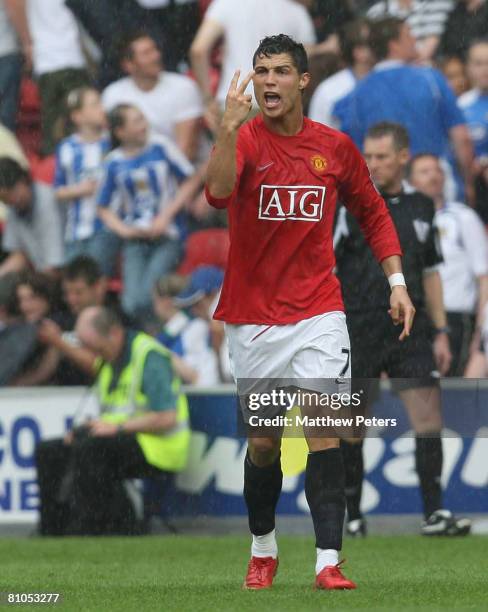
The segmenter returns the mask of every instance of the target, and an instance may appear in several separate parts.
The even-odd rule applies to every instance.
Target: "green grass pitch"
[[[473,537],[458,539],[429,539],[418,536],[372,537],[362,540],[345,540],[343,555],[347,560],[344,573],[358,583],[357,591],[322,592],[312,590],[315,556],[312,538],[296,536],[279,537],[280,567],[272,591],[251,592],[240,590],[249,552],[249,537],[157,536],[141,538],[0,539],[0,591],[29,592],[60,592],[65,599],[54,607],[61,610],[106,611],[145,610],[266,612],[270,611],[347,610],[484,610],[488,610],[488,537]],[[4,609],[50,607],[39,605],[7,606]]]

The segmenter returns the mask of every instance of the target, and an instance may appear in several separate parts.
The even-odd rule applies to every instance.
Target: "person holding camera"
[[[148,335],[124,328],[116,314],[101,306],[85,308],[79,316],[76,326],[76,334],[82,344],[98,356],[95,365],[97,372],[95,386],[101,410],[99,418],[87,422],[68,433],[63,440],[42,441],[36,448],[36,460],[40,499],[40,524],[39,531],[41,535],[88,535],[129,534],[138,531],[134,509],[124,487],[124,479],[153,477],[163,472],[179,472],[185,467],[190,437],[187,400],[179,391],[179,381],[173,374],[170,352]]]

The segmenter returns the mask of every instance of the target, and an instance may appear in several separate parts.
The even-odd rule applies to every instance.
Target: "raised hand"
[[[224,114],[221,122],[232,129],[238,129],[246,120],[252,107],[252,95],[244,93],[254,74],[252,70],[239,85],[240,70],[236,70],[227,94]]]

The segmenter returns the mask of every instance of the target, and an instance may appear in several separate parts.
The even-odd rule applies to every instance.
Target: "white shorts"
[[[350,379],[351,372],[350,359],[350,345],[345,314],[339,311],[334,311],[303,320],[297,323],[284,325],[274,325],[226,324],[225,328],[229,349],[229,355],[232,374],[237,383],[243,379],[292,379],[304,382],[298,386],[324,392],[324,385],[315,381]]]

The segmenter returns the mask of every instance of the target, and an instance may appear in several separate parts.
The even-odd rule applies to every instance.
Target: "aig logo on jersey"
[[[284,186],[262,185],[261,188],[258,218],[264,220],[280,221],[289,220],[316,222],[320,221],[322,217],[326,191],[326,186]]]

